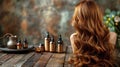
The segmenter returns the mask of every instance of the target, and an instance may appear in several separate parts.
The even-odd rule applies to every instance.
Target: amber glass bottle
[[[22,45],[23,46],[20,39],[19,41],[18,39],[17,48],[18,49],[22,49]]]
[[[57,44],[58,44],[57,47],[57,52],[59,53],[63,52],[63,43],[61,35],[59,35],[59,38]]]
[[[39,47],[41,52],[44,52],[45,50],[44,44],[40,43]]]
[[[52,37],[50,43],[50,52],[55,52],[55,44],[54,37]]]
[[[49,51],[50,39],[49,33],[48,31],[44,41],[45,45],[45,51]]]

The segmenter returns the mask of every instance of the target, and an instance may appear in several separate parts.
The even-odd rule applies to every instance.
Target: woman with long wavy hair
[[[114,54],[115,56],[114,49],[115,51],[114,47],[116,42],[116,33],[110,32],[108,28],[103,24],[103,16],[102,12],[97,4],[92,0],[83,0],[75,6],[75,9],[73,17],[72,26],[75,28],[76,32],[71,35],[70,38],[72,48],[74,56],[73,54],[73,56],[69,61],[77,67],[115,67],[113,66],[115,57]]]

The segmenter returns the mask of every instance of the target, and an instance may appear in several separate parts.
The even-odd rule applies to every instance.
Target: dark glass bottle
[[[45,44],[45,51],[49,51],[49,49],[50,39],[49,32],[47,32],[44,42]]]
[[[23,47],[24,49],[28,48],[28,42],[26,38],[24,40]]]
[[[63,51],[63,43],[61,35],[59,35],[59,38],[57,43],[58,45],[57,44],[57,49],[58,53],[64,52]]]

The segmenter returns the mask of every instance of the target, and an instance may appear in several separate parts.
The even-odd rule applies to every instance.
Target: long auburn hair
[[[113,43],[112,45],[109,41],[110,37],[110,33],[108,29],[103,23],[103,16],[102,11],[101,11],[99,6],[92,0],[84,0],[82,1],[76,5],[74,13],[73,18],[72,24],[75,29],[77,33],[76,37],[75,35],[74,38],[74,43],[77,47],[77,49],[78,49],[70,60],[70,64],[71,63],[78,67],[85,67],[83,66],[88,67],[113,67],[114,59],[114,50]]]

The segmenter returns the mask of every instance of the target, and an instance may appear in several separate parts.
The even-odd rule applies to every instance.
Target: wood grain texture
[[[54,53],[48,62],[46,66],[47,67],[63,67],[65,65],[62,65],[66,62],[64,61],[65,59],[65,55],[66,51],[65,53],[66,47],[64,47],[64,53]]]
[[[53,55],[50,59],[46,66],[47,67],[63,67],[64,60],[65,54],[63,53],[59,54],[53,54]]]
[[[64,66],[65,67],[74,67],[72,65],[68,63],[68,61],[70,57],[72,54],[72,47],[71,46],[67,46],[66,53],[65,61]]]
[[[21,67],[33,67],[34,65],[39,59],[41,55],[41,53],[36,53],[26,61]]]
[[[0,53],[0,58],[8,54],[5,53]]]
[[[64,47],[64,52],[62,53],[52,53],[48,52],[38,53],[32,52],[24,54],[14,54],[0,53],[0,67],[74,67],[66,62],[68,61],[68,60],[72,53],[72,49],[71,46],[66,47],[68,48]]]
[[[14,67],[15,63],[21,59],[24,55],[25,54],[17,54],[15,55],[11,58],[11,59],[7,61],[2,64],[2,67]]]
[[[34,52],[30,52],[32,53],[26,54],[25,54],[19,61],[15,63],[14,67],[21,67],[30,57],[34,55]]]
[[[15,54],[6,54],[6,55],[0,58],[0,66],[5,62],[12,58]]]
[[[51,57],[53,53],[48,53],[47,52],[43,53],[43,54],[40,58],[38,62],[33,66],[35,67],[45,67],[48,62],[48,61]]]

